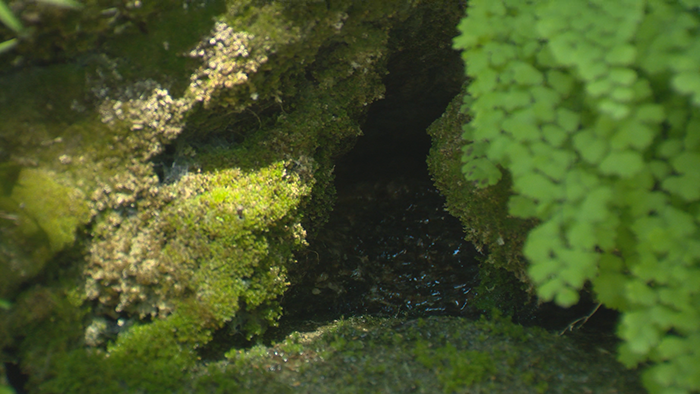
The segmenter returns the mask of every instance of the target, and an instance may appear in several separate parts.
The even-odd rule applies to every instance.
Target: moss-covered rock
[[[327,325],[292,333],[282,341],[272,346],[257,346],[249,350],[232,350],[225,355],[229,361],[209,364],[192,383],[191,392],[203,391],[208,392],[225,387],[229,392],[304,393],[348,393],[371,392],[396,393],[606,393],[642,393],[634,371],[627,371],[603,348],[591,347],[586,350],[568,338],[560,337],[538,328],[523,328],[496,314],[492,320],[483,319],[475,321],[462,318],[436,317],[414,320],[361,317],[337,321]]]
[[[428,166],[437,188],[446,196],[447,208],[452,215],[460,219],[465,228],[466,238],[481,250],[487,253],[482,276],[487,287],[501,286],[507,283],[507,279],[498,273],[499,269],[507,270],[520,280],[528,291],[532,293],[532,286],[527,273],[527,263],[522,253],[522,248],[528,231],[534,226],[534,222],[513,217],[508,214],[508,201],[511,184],[510,179],[505,173],[500,182],[493,186],[485,188],[479,188],[465,180],[461,167],[462,149],[466,142],[461,139],[463,125],[470,120],[461,110],[466,90],[466,83],[461,94],[457,95],[449,105],[443,116],[434,122],[428,130],[433,142],[428,159]]]
[[[19,363],[29,378],[30,392],[173,392],[183,385],[199,362],[199,352],[223,329],[231,336],[253,337],[275,323],[280,314],[277,300],[287,286],[286,268],[294,262],[292,250],[304,244],[306,230],[317,231],[331,205],[333,159],[351,147],[368,104],[382,96],[388,33],[393,24],[415,12],[413,1],[358,2],[347,0],[327,5],[316,1],[284,2],[251,0],[195,4],[183,7],[143,8],[144,16],[129,16],[137,28],[116,32],[97,26],[93,37],[56,34],[54,47],[73,48],[58,57],[38,49],[34,58],[3,65],[0,81],[0,156],[1,214],[0,266],[5,270],[20,266],[27,274],[3,277],[3,294],[17,302],[10,311],[0,311],[0,348],[15,350],[2,359]],[[90,3],[83,12],[89,26],[96,3]],[[104,41],[100,52],[87,52],[90,42]],[[15,1],[11,6],[26,22],[27,14]],[[117,6],[116,15],[126,14]]]

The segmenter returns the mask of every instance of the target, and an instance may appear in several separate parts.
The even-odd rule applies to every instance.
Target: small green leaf
[[[534,217],[536,213],[536,206],[535,202],[531,199],[523,196],[515,195],[510,198],[508,203],[509,209],[509,213],[514,216],[523,218],[527,218]]]
[[[487,154],[486,156],[495,163],[501,163],[506,157],[510,148],[513,144],[513,140],[506,135],[502,135],[489,143]]]
[[[563,191],[561,185],[553,182],[542,174],[536,173],[527,173],[515,179],[514,180],[514,189],[523,195],[527,196],[540,201],[547,201],[556,200],[562,197]]]
[[[627,119],[622,124],[611,140],[611,147],[616,150],[623,150],[629,147],[633,147],[636,149],[641,151],[651,144],[655,134],[650,127],[640,122],[636,119]]]
[[[538,264],[541,262],[550,262],[554,251],[564,247],[559,234],[559,228],[558,224],[552,221],[548,221],[535,227],[528,235],[523,250],[526,257],[534,264]]]
[[[502,129],[512,135],[514,140],[521,142],[526,141],[532,141],[539,140],[541,136],[540,130],[536,123],[535,115],[532,109],[528,108],[529,109],[518,110],[504,120],[502,124]]]
[[[533,157],[531,152],[525,144],[514,143],[508,146],[506,150],[510,163],[512,173],[514,177],[519,177],[524,174],[532,172],[533,166]]]
[[[591,171],[583,169],[579,166],[575,167],[567,173],[564,183],[564,187],[566,192],[566,199],[573,203],[585,197],[591,189],[597,187],[599,182],[597,174],[594,175]]]
[[[666,336],[661,341],[657,350],[662,360],[666,360],[688,353],[688,343],[680,338],[676,336]]]
[[[612,81],[608,78],[603,78],[587,84],[586,87],[586,92],[592,97],[597,98],[601,96],[606,94],[612,90],[613,86]]]
[[[640,153],[632,150],[626,150],[624,151],[612,151],[600,164],[600,169],[603,174],[610,175],[617,175],[628,178],[637,174],[645,165]]]
[[[9,310],[12,306],[12,304],[8,301],[4,299],[0,299],[0,309],[2,309]]]
[[[696,71],[681,72],[672,79],[672,85],[679,93],[684,94],[693,94],[697,95],[700,94],[700,73]]]
[[[35,0],[35,1],[52,5],[67,8],[78,9],[83,7],[83,5],[73,0]]]
[[[615,47],[609,51],[605,57],[606,62],[611,65],[631,65],[634,61],[636,57],[636,48],[633,46],[628,44],[624,44]]]
[[[532,97],[529,91],[524,89],[518,88],[513,88],[508,91],[504,96],[501,103],[501,107],[510,112],[516,109],[528,106],[532,103]]]
[[[698,230],[693,217],[690,213],[667,205],[661,210],[661,214],[672,234],[677,239],[681,239],[692,236]]]
[[[690,150],[697,150],[700,146],[700,117],[694,116],[688,123],[686,130],[688,131],[685,137],[684,142],[685,149]]]
[[[597,79],[609,72],[608,68],[606,64],[595,59],[586,57],[581,59],[582,60],[578,65],[578,70],[581,75],[583,79],[589,82]]]
[[[570,133],[574,132],[578,129],[580,120],[580,116],[575,112],[565,108],[558,108],[557,111],[557,121],[558,125],[562,127],[566,131]]]
[[[10,51],[18,45],[19,41],[19,40],[15,38],[2,42],[0,42],[0,54]]]
[[[681,153],[684,149],[683,141],[679,139],[670,138],[666,140],[661,142],[660,143],[657,149],[657,155],[662,158],[671,158],[675,157]]]
[[[528,86],[533,85],[539,85],[543,82],[544,78],[541,72],[531,65],[527,63],[520,61],[514,61],[509,64],[509,68],[513,71],[514,79],[517,84]]]
[[[474,141],[474,135],[473,137],[474,132],[474,128],[471,122],[462,125],[462,128],[463,132],[461,136],[462,140],[469,142]]]
[[[624,275],[617,273],[604,273],[602,272],[592,280],[593,288],[597,297],[600,302],[604,303],[607,307],[619,309],[627,307],[628,303],[626,299],[626,294],[623,286],[619,286],[627,279]]]
[[[485,158],[481,158],[470,161],[462,167],[462,171],[466,178],[468,180],[477,182],[477,186],[482,188],[496,184],[500,179],[502,174],[498,168],[489,160]]]
[[[624,365],[628,368],[632,368],[644,361],[646,361],[646,353],[642,353],[642,354],[632,351],[631,346],[627,343],[623,343],[618,349],[618,360]]]
[[[583,130],[577,133],[573,138],[574,146],[584,160],[591,164],[597,164],[604,156],[608,152],[608,147],[606,141],[596,136],[595,132],[589,129],[587,130]]]
[[[637,79],[637,73],[633,70],[629,68],[619,67],[613,67],[610,71],[608,78],[616,83],[616,84],[624,86],[631,86]]]
[[[609,115],[612,119],[619,120],[624,119],[630,112],[630,108],[626,105],[617,102],[609,99],[602,99],[598,105],[598,109],[603,113]]]
[[[462,161],[463,163],[467,163],[475,159],[480,158],[484,156],[489,144],[485,141],[473,141],[475,142],[468,143],[462,148],[463,152]]]
[[[648,306],[653,306],[658,302],[658,298],[656,293],[643,282],[639,280],[632,280],[627,282],[626,287],[626,296],[630,301],[639,305]]]
[[[618,102],[629,102],[635,99],[635,92],[633,89],[625,87],[618,87],[613,89],[609,96],[614,100]]]
[[[664,180],[661,185],[663,189],[679,196],[688,202],[697,201],[700,197],[700,174],[694,174],[696,175],[672,176]]]
[[[535,86],[530,89],[530,91],[534,100],[532,107],[537,119],[546,122],[553,122],[556,116],[555,109],[556,105],[561,101],[561,95],[554,90],[541,86]]]
[[[640,354],[645,354],[649,352],[651,348],[656,346],[660,340],[660,333],[657,328],[647,323],[650,317],[644,311],[634,311],[623,314],[620,326],[620,336],[625,339],[629,348],[633,353]]]
[[[484,51],[490,55],[490,64],[499,68],[512,60],[516,58],[517,52],[517,48],[513,45],[495,41],[490,41],[484,45]]]
[[[555,149],[549,144],[542,142],[535,142],[530,147],[534,157],[534,165],[540,172],[557,181],[563,180],[572,164],[575,160],[575,154],[568,150]]]
[[[559,293],[563,291],[567,288],[563,280],[556,277],[547,281],[543,285],[538,286],[537,291],[538,296],[544,301],[550,301]]]
[[[663,106],[656,104],[645,104],[637,107],[634,117],[635,117],[637,121],[643,122],[654,123],[658,123],[662,122],[665,118],[665,113]]]
[[[572,90],[574,85],[574,78],[568,74],[558,70],[554,69],[547,72],[547,83],[556,91],[563,96],[568,96]]]
[[[624,268],[624,264],[621,258],[613,254],[609,253],[603,253],[599,259],[599,263],[598,263],[600,271],[606,273],[619,273]]]
[[[568,138],[568,134],[559,126],[555,124],[544,124],[541,129],[544,139],[548,142],[555,147],[560,147]]]
[[[20,33],[24,28],[21,22],[15,16],[8,6],[3,2],[5,1],[0,1],[0,22],[1,22],[16,33]]]
[[[496,109],[494,110],[481,112],[477,114],[471,122],[473,129],[473,140],[487,140],[496,138],[501,132],[501,125],[506,114],[501,110]]]
[[[596,237],[592,223],[587,221],[576,221],[567,232],[567,237],[569,244],[580,248],[591,249],[596,245]]]
[[[595,264],[597,257],[594,253],[586,252],[580,250],[566,249],[560,252],[560,258],[564,261],[567,266],[558,274],[567,284],[573,288],[578,289],[582,288],[585,281],[592,277],[595,272],[596,265]]]
[[[592,223],[601,222],[610,214],[607,206],[613,195],[612,190],[606,186],[601,186],[589,192],[584,199],[578,211],[578,221],[588,221]]]
[[[671,160],[671,164],[676,171],[680,173],[689,173],[698,171],[700,168],[700,154],[692,152],[686,151]]]
[[[655,364],[645,372],[644,377],[651,377],[659,387],[672,387],[679,377],[686,374],[674,363]],[[675,390],[671,389],[663,392],[674,394],[684,394],[689,392],[685,390]]]
[[[562,307],[567,308],[572,306],[576,304],[579,300],[579,296],[578,292],[569,287],[565,287],[558,292],[555,296],[554,300],[556,304]]]

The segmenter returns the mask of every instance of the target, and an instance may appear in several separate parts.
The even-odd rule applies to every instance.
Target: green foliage
[[[637,374],[627,371],[611,357],[597,352],[583,352],[569,338],[561,337],[538,328],[526,328],[494,313],[493,319],[482,318],[476,321],[464,318],[442,317],[429,317],[412,320],[390,318],[360,317],[339,320],[309,331],[306,325],[302,333],[293,333],[280,343],[269,346],[258,345],[250,349],[233,349],[226,354],[228,361],[219,365],[228,380],[238,382],[241,392],[281,393],[285,392],[346,393],[384,392],[389,393],[413,392],[418,393],[489,393],[598,392],[639,393],[642,388],[634,382]],[[215,367],[216,363],[210,363],[209,368]]]
[[[473,119],[464,129],[463,139],[474,142],[463,152],[465,177],[483,187],[499,181],[498,165],[512,175],[514,196],[510,199],[509,212],[516,217],[539,219],[540,224],[530,232],[523,250],[531,264],[529,274],[541,299],[567,306],[577,303],[579,290],[590,281],[600,302],[623,312],[618,334],[624,341],[618,357],[629,367],[651,360],[643,381],[651,392],[679,393],[700,390],[700,244],[698,227],[700,202],[700,20],[697,1],[672,2],[653,0],[539,2],[474,0],[459,27],[461,33],[453,43],[462,50],[471,82],[465,102]]]
[[[507,173],[493,186],[481,188],[485,183],[469,182],[464,181],[462,157],[465,153],[474,153],[482,155],[486,144],[473,143],[462,150],[461,129],[471,117],[460,111],[463,99],[468,100],[465,83],[462,93],[455,97],[442,116],[431,125],[427,131],[431,136],[432,144],[427,163],[435,185],[446,198],[446,206],[449,213],[460,219],[465,230],[466,239],[472,243],[481,251],[488,251],[481,264],[481,285],[478,291],[477,308],[490,311],[494,305],[508,313],[513,313],[523,305],[524,300],[530,298],[534,290],[527,273],[527,266],[522,253],[522,247],[528,231],[536,224],[536,220],[517,217],[509,214],[509,198],[511,194],[511,176]],[[521,199],[519,209],[532,209],[532,203],[526,199]],[[522,286],[528,294],[524,296],[520,293]]]
[[[3,0],[0,0],[0,22],[12,30],[16,33],[20,33],[24,28],[22,24],[16,17],[9,8],[4,2]],[[0,43],[0,53],[6,52],[10,50],[16,46],[18,40],[14,38],[1,42]]]
[[[427,342],[420,341],[416,345],[415,353],[417,358],[426,368],[435,369],[441,384],[445,393],[450,393],[472,385],[481,382],[496,371],[496,364],[489,353],[484,352],[467,350],[459,351],[450,343],[433,351],[429,351]]]
[[[20,33],[24,28],[22,24],[16,17],[9,8],[4,2],[5,1],[0,0],[0,21],[6,26],[15,32]]]

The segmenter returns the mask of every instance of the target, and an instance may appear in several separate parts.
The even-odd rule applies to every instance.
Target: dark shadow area
[[[16,394],[23,394],[27,393],[25,387],[29,380],[29,376],[23,373],[19,365],[15,363],[5,362],[4,365],[8,382],[15,391]]]
[[[444,111],[447,105],[459,91],[464,78],[462,63],[458,53],[451,50],[451,36],[445,35],[446,42],[436,43],[428,54],[419,54],[422,49],[403,44],[420,33],[410,29],[414,21],[409,20],[397,30],[398,37],[390,44],[397,50],[388,63],[388,74],[384,80],[386,88],[385,99],[372,104],[362,129],[364,134],[350,152],[337,160],[335,169],[337,201],[328,223],[310,243],[308,250],[298,256],[298,267],[290,271],[290,281],[293,285],[281,301],[286,314],[280,326],[295,325],[302,321],[326,321],[346,316],[368,314],[383,316],[468,315],[472,288],[477,284],[478,263],[476,250],[464,240],[460,222],[444,210],[445,200],[434,187],[427,170],[426,159],[432,141],[425,131]]]

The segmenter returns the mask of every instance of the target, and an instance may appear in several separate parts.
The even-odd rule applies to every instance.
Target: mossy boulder
[[[16,362],[29,377],[31,392],[124,391],[124,385],[135,390],[172,392],[199,362],[199,352],[222,332],[248,340],[261,333],[281,316],[278,299],[287,287],[286,268],[295,262],[292,251],[304,244],[306,232],[318,231],[332,205],[332,161],[352,146],[369,104],[382,97],[389,30],[416,10],[414,1],[359,2],[347,0],[327,4],[314,1],[286,2],[254,1],[216,1],[183,7],[169,2],[147,7],[133,2],[104,11],[105,18],[114,15],[117,26],[94,19],[103,3],[89,3],[84,10],[43,10],[37,15],[47,15],[0,68],[0,156],[1,214],[0,265],[3,271],[3,296],[13,300],[13,309],[0,312],[0,348],[9,349],[1,360]],[[27,23],[31,6],[18,1],[9,5]],[[81,14],[87,30],[64,34],[79,25]],[[57,23],[54,36],[48,39],[52,20]]]
[[[323,326],[305,328],[291,333],[278,343],[268,346],[257,346],[247,350],[234,349],[226,353],[226,361],[211,364],[200,370],[199,378],[192,381],[190,392],[210,392],[218,388],[231,392],[301,393],[357,393],[361,392],[412,393],[633,393],[642,393],[635,371],[627,371],[604,346],[583,346],[570,338],[560,337],[539,328],[525,328],[495,314],[492,320],[443,317],[407,319],[361,317],[339,320]]]
[[[512,287],[513,283],[501,272],[507,272],[522,282],[520,286],[532,294],[533,288],[527,273],[527,262],[522,253],[522,248],[529,230],[534,227],[535,222],[513,217],[508,213],[508,200],[511,194],[511,181],[506,171],[500,181],[495,185],[483,188],[469,182],[464,178],[461,159],[464,149],[469,149],[469,142],[462,139],[462,126],[471,119],[462,111],[467,84],[465,84],[461,93],[451,101],[442,117],[435,121],[427,130],[432,139],[432,146],[427,160],[429,169],[436,186],[446,198],[448,211],[462,222],[468,240],[487,255],[482,266],[483,271],[482,278],[487,286]]]

